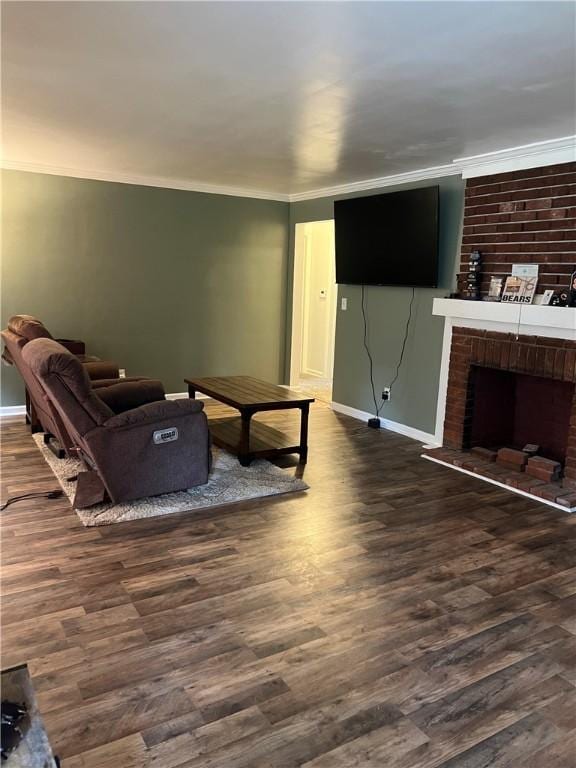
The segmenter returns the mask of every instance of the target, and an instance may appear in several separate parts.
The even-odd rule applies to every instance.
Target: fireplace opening
[[[566,457],[569,428],[575,388],[573,383],[474,365],[471,369],[472,417],[467,448],[479,446],[497,449],[503,446],[520,449],[530,443],[540,446],[540,455],[564,464]]]

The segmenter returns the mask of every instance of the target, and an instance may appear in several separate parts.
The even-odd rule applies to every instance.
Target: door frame
[[[304,271],[306,266],[306,253],[308,238],[306,227],[311,224],[328,223],[334,224],[334,219],[329,218],[315,221],[303,222],[295,224],[292,305],[291,349],[290,358],[290,370],[289,383],[293,386],[297,384],[302,373],[301,368],[304,338],[305,297],[304,293],[305,279]],[[335,326],[336,322],[337,288],[331,297],[332,305],[331,310],[333,315],[332,326],[332,342],[329,357],[330,374],[333,375],[334,359]]]

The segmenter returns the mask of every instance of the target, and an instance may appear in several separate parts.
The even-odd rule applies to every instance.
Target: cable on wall
[[[403,340],[400,357],[397,365],[395,375],[389,386],[390,392],[391,394],[394,385],[398,379],[400,370],[403,360],[412,316],[414,297],[415,299],[415,289],[413,286],[409,308],[409,312],[406,324],[404,337]]]
[[[373,359],[369,348],[367,336],[368,336],[368,329],[365,304],[365,285],[363,283],[361,289],[361,304],[364,330],[363,337],[363,343],[369,362],[370,381],[374,406],[374,411],[375,417],[378,417],[382,406],[378,407],[376,396],[373,372]]]
[[[521,329],[522,319],[522,313],[523,305],[519,304],[518,310],[519,308],[517,324],[516,337],[516,341],[518,341]]]
[[[375,417],[378,419],[381,411],[387,400],[378,405],[374,380],[374,365],[368,342],[368,327],[365,302],[365,284],[361,285],[361,305],[363,321],[363,343],[369,362],[369,371],[374,410]],[[410,303],[400,355],[396,368],[394,376],[389,386],[391,395],[394,384],[398,379],[404,356],[411,323],[415,293],[415,287],[412,287]]]

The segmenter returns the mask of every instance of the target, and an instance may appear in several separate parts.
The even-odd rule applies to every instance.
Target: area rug
[[[99,504],[84,510],[75,510],[85,527],[105,525],[181,512],[192,512],[252,499],[306,490],[309,486],[305,482],[290,475],[289,471],[283,470],[264,460],[256,460],[248,467],[241,466],[236,457],[223,450],[213,448],[213,465],[208,484],[187,490],[115,504],[110,502]],[[68,498],[73,501],[76,484],[67,479],[76,475],[83,468],[77,459],[57,459],[43,443],[43,436],[37,434],[32,437]]]

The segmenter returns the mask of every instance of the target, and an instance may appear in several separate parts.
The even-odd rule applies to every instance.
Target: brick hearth
[[[508,469],[500,464],[488,461],[471,451],[457,451],[446,448],[436,448],[426,452],[425,457],[474,474],[484,479],[506,485],[515,490],[519,490],[528,493],[537,498],[557,504],[571,511],[576,511],[576,489],[564,486],[560,481],[547,483],[525,473]]]

